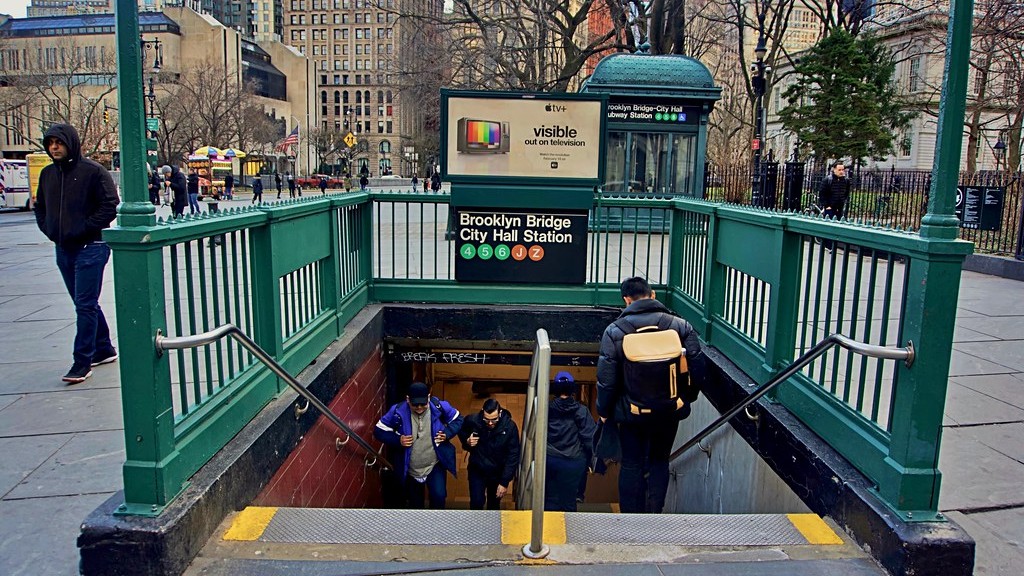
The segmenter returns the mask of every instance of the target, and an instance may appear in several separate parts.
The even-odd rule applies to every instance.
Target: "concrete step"
[[[529,542],[531,516],[528,511],[321,509],[250,507],[227,518],[186,573],[191,575],[360,574],[427,573],[456,570],[482,574],[527,573],[542,564],[546,572],[559,567],[558,574],[612,573],[604,570],[616,565],[615,574],[670,574],[685,566],[685,574],[740,574],[777,575],[882,575],[886,573],[834,526],[814,514],[679,515],[545,512],[545,542],[552,552],[542,560],[523,559],[522,547]]]

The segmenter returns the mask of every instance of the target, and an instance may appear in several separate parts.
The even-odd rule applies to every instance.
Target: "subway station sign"
[[[581,284],[585,282],[588,211],[562,210],[553,211],[513,209],[491,209],[473,208],[455,208],[456,254],[455,276],[457,281],[500,282],[542,284]]]
[[[699,125],[700,108],[696,106],[687,106],[680,104],[678,100],[672,100],[632,96],[628,97],[614,96],[609,99],[606,115],[609,123],[620,123],[662,125]]]

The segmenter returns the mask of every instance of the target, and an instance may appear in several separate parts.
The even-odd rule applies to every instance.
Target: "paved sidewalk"
[[[8,576],[69,575],[78,573],[76,539],[82,518],[120,488],[124,447],[117,364],[98,367],[84,384],[68,387],[59,379],[70,366],[75,319],[73,307],[55,266],[52,246],[38,231],[30,213],[0,212],[0,497],[0,573]],[[1023,283],[965,271],[961,290],[949,388],[941,467],[943,471],[942,509],[978,540],[976,575],[1017,575],[1024,562],[1024,289]],[[114,329],[114,312],[111,268],[108,264],[101,304]],[[221,206],[246,206],[247,196]],[[161,206],[160,216],[170,212]]]

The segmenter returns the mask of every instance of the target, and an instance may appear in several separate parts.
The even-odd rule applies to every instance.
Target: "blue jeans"
[[[188,203],[192,214],[200,213],[201,210],[198,199],[198,193],[188,193]]]
[[[444,509],[446,501],[446,470],[438,463],[434,467],[423,483],[418,482],[410,476],[406,476],[406,486],[407,504],[409,508],[421,509],[425,507],[424,490],[425,485],[429,498],[431,509]]]
[[[111,342],[109,328],[98,302],[102,286],[104,269],[111,252],[109,246],[103,242],[92,242],[80,248],[68,248],[56,247],[56,261],[66,287],[75,304],[77,320],[77,329],[74,344],[73,358],[76,366],[89,366],[95,358],[104,358],[114,353],[114,348]]]

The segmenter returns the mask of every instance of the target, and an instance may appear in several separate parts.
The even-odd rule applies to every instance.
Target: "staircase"
[[[867,575],[876,576],[886,574],[871,558],[820,517],[812,514],[648,515],[602,513],[545,513],[544,540],[552,550],[544,560],[523,560],[522,548],[530,539],[530,512],[524,511],[337,509],[250,507],[227,518],[185,574],[192,575],[302,575],[309,574],[350,575],[450,572],[456,570],[482,574],[529,573],[536,570],[576,574],[652,574]]]

